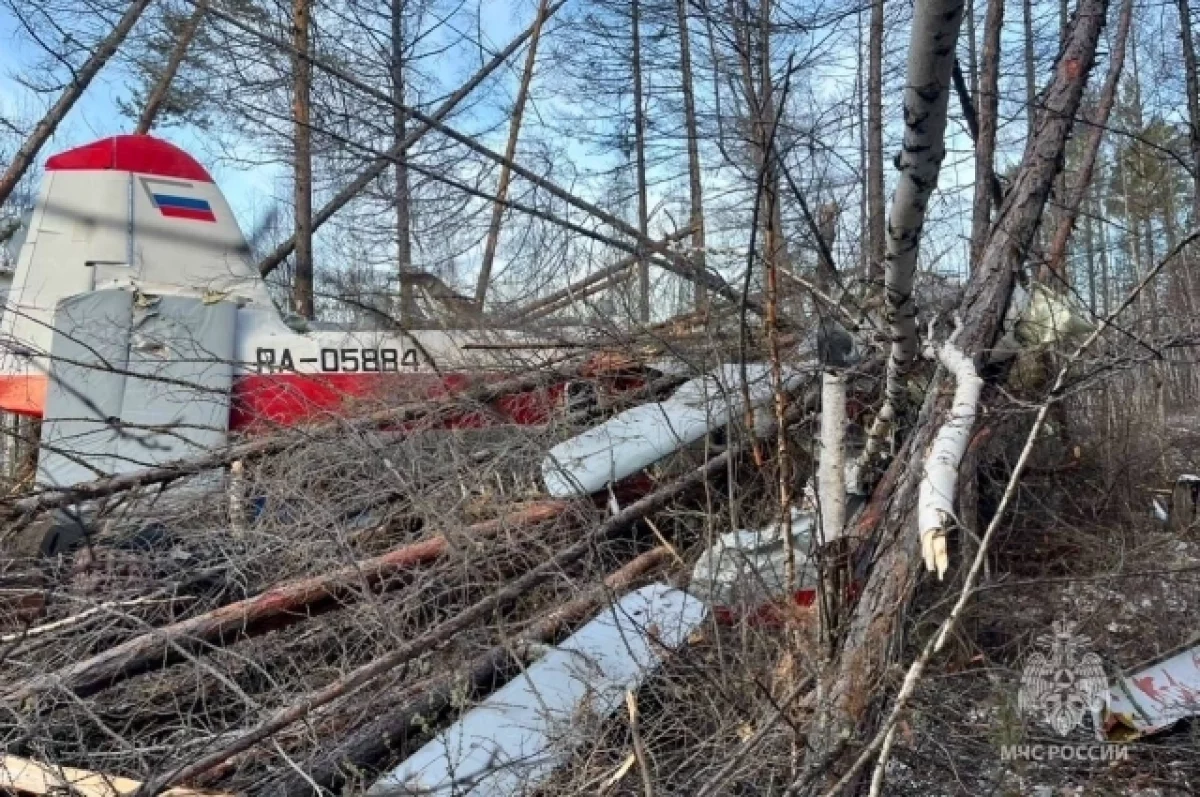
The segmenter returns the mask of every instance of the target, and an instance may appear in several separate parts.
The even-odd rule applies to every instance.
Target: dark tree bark
[[[152,0],[134,0],[109,34],[73,75],[56,102],[34,128],[31,134],[14,156],[8,168],[0,179],[0,207],[5,203],[45,144],[82,94],[123,43]]]
[[[1193,177],[1192,208],[1192,224],[1200,223],[1200,78],[1198,74],[1197,59],[1191,27],[1190,0],[1177,0],[1180,18],[1180,27],[1185,71],[1188,105]]]
[[[884,27],[884,0],[872,0],[868,39],[867,114],[867,187],[869,251],[867,277],[871,284],[876,285],[882,283],[886,248],[883,148],[882,66]]]
[[[968,72],[967,79],[973,107],[978,107],[979,98],[978,51],[976,25],[976,10],[974,0],[968,0],[965,15],[967,39],[968,65]]]
[[[411,230],[412,224],[410,187],[407,148],[397,146],[407,138],[408,115],[405,110],[406,87],[405,83],[404,22],[405,0],[391,0],[390,13],[391,30],[390,75],[392,97],[393,135],[396,151],[394,181],[396,225],[397,264],[400,293],[400,317],[403,322],[410,325],[418,319],[413,278]]]
[[[687,0],[676,0],[676,6],[680,40],[680,70],[687,142],[690,205],[689,222],[691,229],[691,256],[695,267],[699,270],[706,269],[706,243],[699,147],[699,133],[695,107],[692,63],[690,49],[690,36],[688,28]],[[695,309],[702,312],[708,308],[708,290],[703,284],[697,282],[694,286],[695,296]]]
[[[636,185],[638,204],[638,230],[643,238],[648,237],[648,208],[645,137],[644,102],[640,26],[640,0],[631,0],[632,61],[634,120],[636,159]],[[644,253],[638,263],[638,308],[639,320],[644,324],[650,321],[650,276],[648,259]]]
[[[972,271],[977,266],[991,227],[992,195],[991,185],[996,179],[994,165],[998,118],[999,80],[1001,52],[1001,35],[1003,26],[1004,0],[988,0],[984,26],[982,50],[982,71],[977,103],[978,133],[975,149],[975,175],[970,256],[970,264]]]
[[[1035,104],[1037,91],[1036,74],[1036,63],[1034,47],[1033,14],[1032,0],[1022,0],[1023,46],[1027,123],[1029,134],[1033,132],[1036,116]]]
[[[1132,0],[1124,0],[1109,58],[1108,70],[1096,108],[1090,117],[1082,160],[1075,179],[1062,203],[1062,214],[1044,267],[1040,276],[1042,281],[1053,286],[1065,287],[1068,283],[1066,268],[1066,250],[1081,208],[1092,181],[1097,160],[1110,114],[1115,102],[1117,89],[1123,68],[1126,44],[1132,19]]]
[[[295,313],[310,319],[315,316],[312,236],[312,157],[311,134],[311,89],[312,65],[309,58],[310,48],[311,0],[293,0],[292,32],[293,92],[292,104],[293,122],[293,151],[294,225],[296,238],[295,261],[292,289],[292,303]]]

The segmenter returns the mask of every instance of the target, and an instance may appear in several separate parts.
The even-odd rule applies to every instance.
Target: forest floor
[[[1181,534],[1154,520],[1151,510],[1152,490],[1166,488],[1179,473],[1196,472],[1200,454],[1200,423],[1193,417],[1175,417],[1165,424],[1132,422],[1097,446],[1032,473],[1023,482],[1017,510],[992,558],[992,575],[977,595],[947,654],[927,673],[890,768],[887,795],[988,795],[1044,797],[1095,795],[1154,797],[1195,794],[1200,788],[1200,726],[1186,721],[1168,731],[1129,742],[1123,761],[1002,760],[1004,745],[1094,745],[1098,742],[1089,719],[1064,738],[1043,721],[1020,714],[1018,700],[1022,672],[1040,636],[1050,633],[1055,620],[1068,620],[1102,661],[1109,676],[1134,673],[1156,658],[1197,643],[1197,615],[1200,611],[1200,529],[1195,525]],[[912,633],[914,652],[933,629],[952,590],[925,587],[932,620]],[[1072,439],[1099,439],[1076,431]]]

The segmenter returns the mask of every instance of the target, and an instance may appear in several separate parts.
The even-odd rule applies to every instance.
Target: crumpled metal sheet
[[[991,358],[995,361],[1007,359],[1020,351],[1032,348],[1062,347],[1072,349],[1078,346],[1096,327],[1088,318],[1088,312],[1073,297],[1057,294],[1042,284],[1036,282],[1030,290],[1018,285],[1014,289],[1004,324],[1004,333],[993,350]]]
[[[1120,679],[1112,686],[1098,727],[1102,728],[1104,737],[1111,741],[1123,741],[1153,734],[1168,729],[1180,720],[1200,714],[1200,645],[1196,645],[1143,668],[1134,674]]]
[[[721,535],[713,546],[702,553],[694,568],[688,591],[720,610],[727,610],[735,614],[751,612],[758,607],[787,593],[786,581],[787,537],[783,524],[778,522],[761,529],[732,531]],[[795,557],[796,581],[793,591],[814,590],[818,578],[817,569],[809,556],[817,522],[816,512],[792,508],[790,529]]]

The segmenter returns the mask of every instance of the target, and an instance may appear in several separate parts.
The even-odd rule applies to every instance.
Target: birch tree
[[[903,406],[905,395],[904,377],[919,352],[913,284],[928,204],[936,187],[945,149],[944,137],[955,48],[964,10],[961,0],[920,3],[915,9],[903,98],[905,128],[902,149],[895,162],[899,175],[891,206],[887,234],[885,284],[886,317],[892,341],[887,370],[885,401],[871,435],[876,438],[885,434]]]

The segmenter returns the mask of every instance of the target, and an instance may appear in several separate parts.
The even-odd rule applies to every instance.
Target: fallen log
[[[787,791],[791,795],[810,793],[813,788],[835,785],[844,749],[869,723],[867,717],[884,691],[879,687],[894,650],[894,636],[923,564],[919,535],[914,534],[916,494],[924,470],[916,464],[928,452],[950,402],[943,391],[948,381],[944,375],[930,386],[918,421],[860,517],[859,533],[871,539],[877,557],[849,622],[832,670],[823,676],[822,698],[807,737],[808,752],[802,777]],[[999,336],[1016,272],[1024,264],[1042,218],[1080,102],[1106,16],[1107,0],[1081,0],[1051,81],[1043,93],[1039,113],[1020,166],[976,269],[972,273],[959,314],[963,322],[957,344],[968,357],[984,357]]]
[[[0,789],[20,794],[39,795],[53,795],[70,794],[79,797],[123,797],[133,794],[142,786],[140,782],[126,778],[72,767],[54,766],[33,760],[6,755],[0,761]],[[179,788],[162,792],[162,797],[228,797],[230,796]]]
[[[319,788],[339,792],[348,780],[347,772],[377,767],[394,751],[403,751],[411,734],[418,733],[464,697],[475,698],[493,689],[514,663],[521,660],[529,647],[553,641],[570,625],[580,622],[595,614],[613,594],[625,591],[651,571],[665,564],[673,555],[668,547],[660,546],[640,555],[605,578],[603,582],[579,597],[545,615],[514,639],[498,644],[476,658],[460,670],[422,685],[419,696],[409,691],[409,698],[341,741],[332,750],[321,753],[316,762],[301,773],[289,770],[285,775],[255,790],[260,795],[317,795]]]
[[[983,381],[977,374],[973,361],[954,345],[952,336],[943,346],[930,354],[938,358],[956,382],[953,404],[947,421],[938,431],[925,463],[925,472],[918,491],[918,530],[927,571],[936,572],[941,581],[949,565],[946,533],[954,517],[954,506],[960,466],[965,455],[977,414]]]
[[[387,578],[440,557],[448,548],[446,536],[439,535],[345,567],[332,573],[280,584],[258,595],[161,628],[157,628],[53,672],[34,677],[10,690],[0,700],[16,707],[47,693],[62,689],[82,697],[93,694],[151,668],[168,666],[178,655],[177,647],[190,651],[209,644],[224,645],[254,633],[253,626],[270,619],[275,626],[305,619],[311,607],[326,600],[354,600],[360,589],[375,589]],[[562,514],[570,504],[563,501],[540,501],[516,508],[513,513],[468,527],[464,534],[473,539],[489,538],[504,530],[548,521]]]

